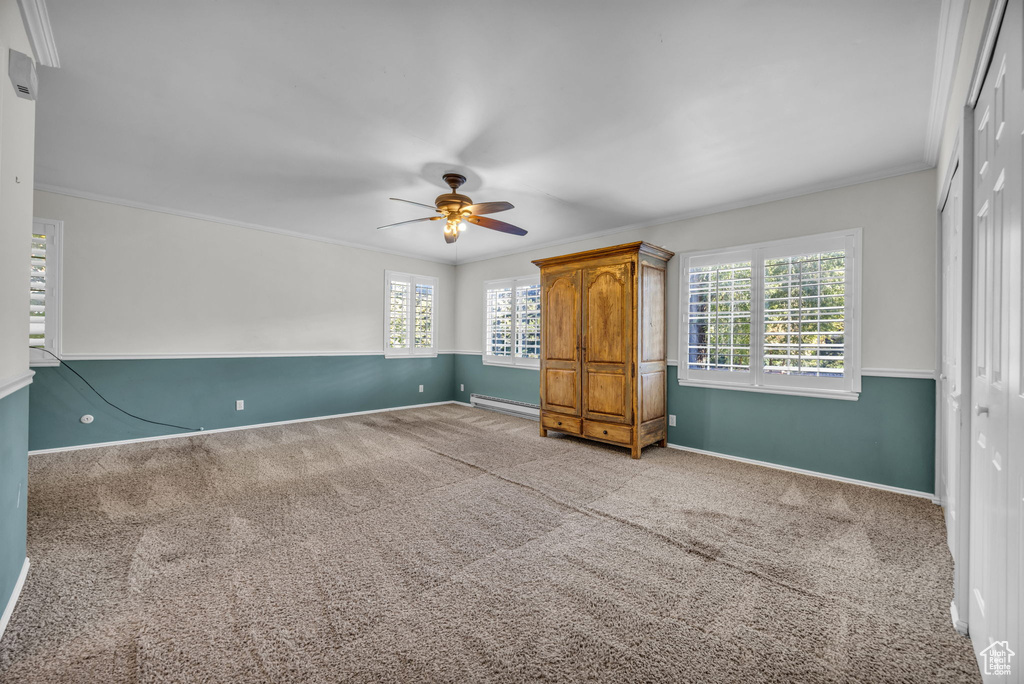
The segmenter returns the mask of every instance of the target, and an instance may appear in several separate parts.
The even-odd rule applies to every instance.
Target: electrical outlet
[[[460,384],[460,391],[463,392],[465,391],[465,386],[464,384]]]
[[[676,416],[674,415],[669,415],[668,418],[668,425],[672,427],[676,426]]]
[[[240,411],[244,410],[244,400],[236,400],[236,411]]]
[[[424,385],[420,384],[422,385],[419,385],[419,391],[420,393],[424,392]]]

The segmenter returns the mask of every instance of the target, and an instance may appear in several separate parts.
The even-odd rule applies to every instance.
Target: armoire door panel
[[[580,270],[574,270],[545,278],[543,290],[544,294],[542,303],[543,345],[543,355],[546,360],[579,361],[580,315],[581,294],[580,289]]]
[[[640,421],[645,422],[665,417],[666,412],[665,399],[666,377],[663,371],[654,372],[641,374],[641,414]]]
[[[545,409],[578,414],[579,410],[579,372],[573,369],[560,369],[546,368],[544,372],[546,389],[545,404]]]
[[[584,273],[584,289],[585,293],[584,312],[586,344],[584,359],[586,363],[624,364],[628,362],[631,342],[632,289],[630,281],[630,263],[617,264],[585,268]]]
[[[620,372],[604,372],[588,370],[587,375],[585,402],[587,417],[605,420],[613,420],[624,421],[628,418],[629,396],[629,384],[626,377]]]

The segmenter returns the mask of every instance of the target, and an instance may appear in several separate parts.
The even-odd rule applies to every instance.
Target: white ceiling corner
[[[303,4],[301,13],[293,5],[247,0],[140,3],[123,0],[49,0],[49,13],[61,45],[63,69],[41,71],[37,121],[36,179],[40,189],[289,235],[455,264],[608,234],[926,168],[955,61],[965,0],[859,0],[855,3],[640,0],[597,4],[584,0],[537,4],[474,0]],[[377,226],[418,217],[416,208],[386,199],[395,196],[428,204],[445,189],[440,174],[459,170],[469,178],[464,190],[477,202],[508,200],[517,207],[496,217],[529,230],[523,239],[473,227],[454,245],[446,245],[434,224],[414,224],[379,232]],[[44,0],[20,0],[23,6],[46,16]],[[440,40],[458,24],[458,42]]]
[[[45,0],[18,0],[19,5],[29,38],[37,63],[45,67],[60,68],[60,62]]]

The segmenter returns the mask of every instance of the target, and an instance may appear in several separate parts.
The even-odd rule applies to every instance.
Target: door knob
[[[989,414],[989,407],[979,405],[975,405],[975,409],[976,415]]]

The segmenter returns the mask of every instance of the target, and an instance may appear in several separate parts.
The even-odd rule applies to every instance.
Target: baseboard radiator
[[[539,405],[476,394],[471,394],[470,403],[474,406],[512,415],[539,420]]]

